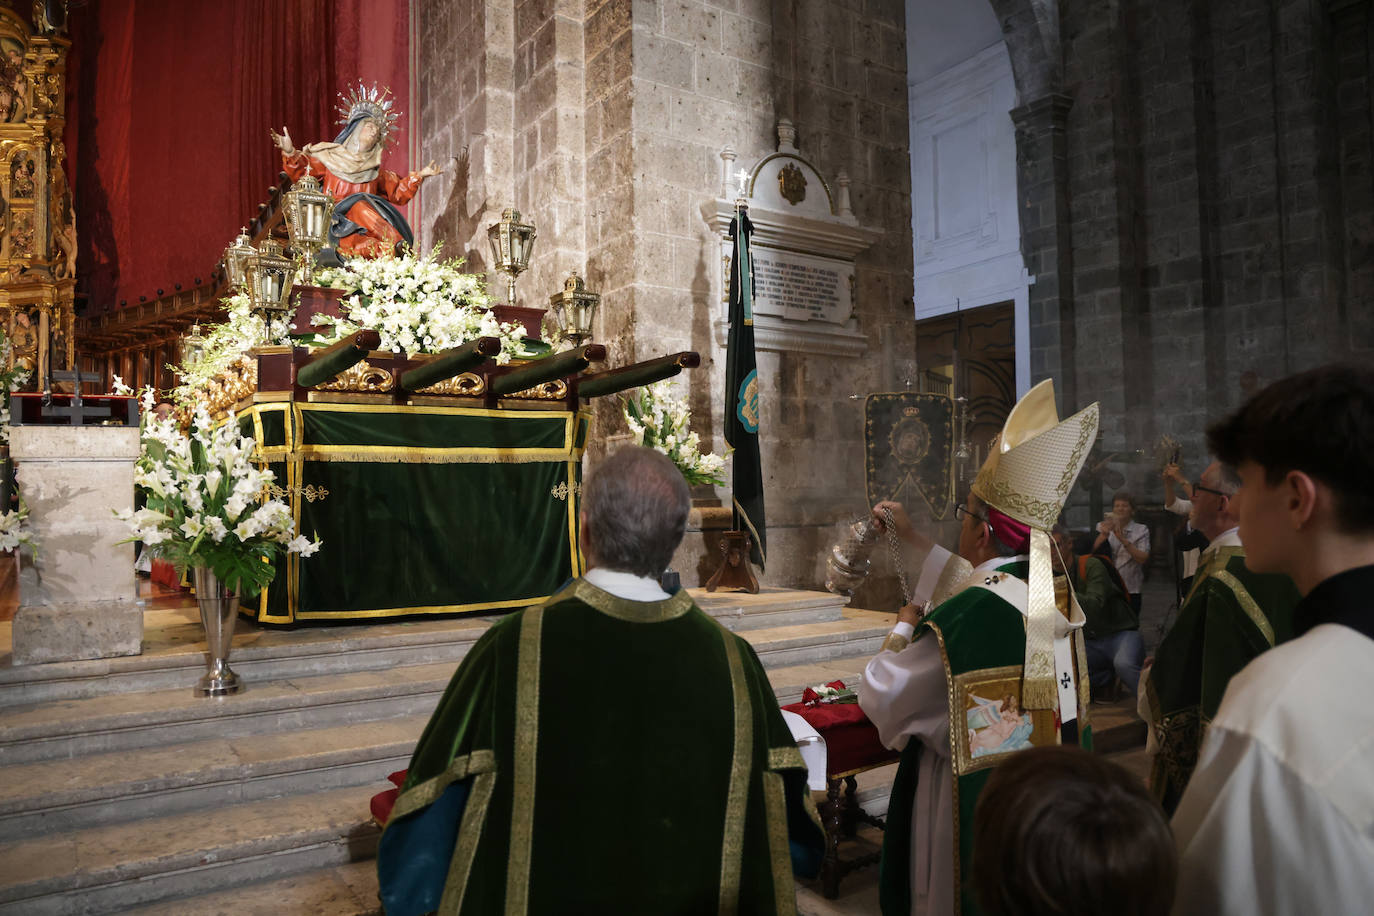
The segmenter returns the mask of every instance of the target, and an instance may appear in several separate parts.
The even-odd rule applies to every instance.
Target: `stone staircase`
[[[198,914],[305,913],[360,914],[377,912],[373,858],[379,832],[370,822],[367,803],[391,771],[403,768],[435,703],[460,659],[495,618],[468,618],[268,632],[242,623],[231,662],[248,687],[242,695],[214,700],[194,696],[191,688],[203,670],[203,639],[193,607],[146,612],[144,653],[137,657],[14,668],[0,655],[0,914],[73,914],[123,912]],[[824,593],[766,589],[759,595],[698,595],[701,607],[750,641],[767,669],[781,703],[794,702],[806,686],[838,679],[854,682],[890,627],[893,615],[842,607],[841,600]],[[886,788],[881,782],[865,792],[867,804],[881,810]]]

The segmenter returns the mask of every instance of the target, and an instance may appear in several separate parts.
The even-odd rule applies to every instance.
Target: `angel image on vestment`
[[[1023,749],[1032,747],[1030,739],[1033,729],[1032,717],[1021,710],[1018,699],[1013,694],[1007,694],[1000,700],[991,700],[969,693],[970,698],[978,705],[967,709],[967,719],[971,758]]]

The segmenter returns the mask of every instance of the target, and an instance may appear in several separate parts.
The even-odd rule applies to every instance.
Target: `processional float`
[[[433,355],[382,350],[379,330],[362,328],[323,348],[302,345],[316,315],[343,318],[349,291],[309,285],[315,253],[330,247],[333,200],[308,173],[282,199],[291,256],[270,239],[254,248],[245,235],[225,252],[224,271],[270,327],[294,305],[294,329],[282,340],[264,340],[241,357],[202,393],[212,413],[235,415],[242,431],[256,442],[255,458],[273,470],[299,530],[324,541],[319,554],[303,564],[295,553],[284,558],[272,583],[242,608],[262,623],[285,624],[496,611],[537,603],[583,569],[578,544],[581,461],[590,423],[589,400],[669,378],[700,363],[697,352],[679,352],[625,366],[606,368],[607,347],[589,340],[598,297],[575,272],[549,300],[556,347],[541,340],[543,311],[515,303],[515,278],[527,267],[535,233],[516,210],[507,210],[489,232],[495,265],[508,277],[505,303],[491,307],[497,321],[519,323],[533,358],[497,362],[501,341],[485,335]]]

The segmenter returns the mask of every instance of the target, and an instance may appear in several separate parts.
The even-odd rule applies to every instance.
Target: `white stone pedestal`
[[[143,610],[136,602],[133,545],[116,543],[128,535],[128,527],[114,517],[114,511],[132,508],[134,463],[139,453],[139,429],[130,427],[19,426],[11,429],[11,454],[17,466],[17,478],[38,543],[37,582],[21,584],[20,604],[13,622],[13,665],[140,654],[143,631]]]

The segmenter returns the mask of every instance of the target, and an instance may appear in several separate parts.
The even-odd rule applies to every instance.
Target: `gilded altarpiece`
[[[12,9],[0,7],[0,321],[13,346],[9,361],[33,370],[29,385],[41,386],[50,369],[69,369],[74,363],[74,301],[76,242],[72,196],[64,170],[65,82],[69,41],[52,30],[44,16],[38,19],[44,28],[36,29]]]

